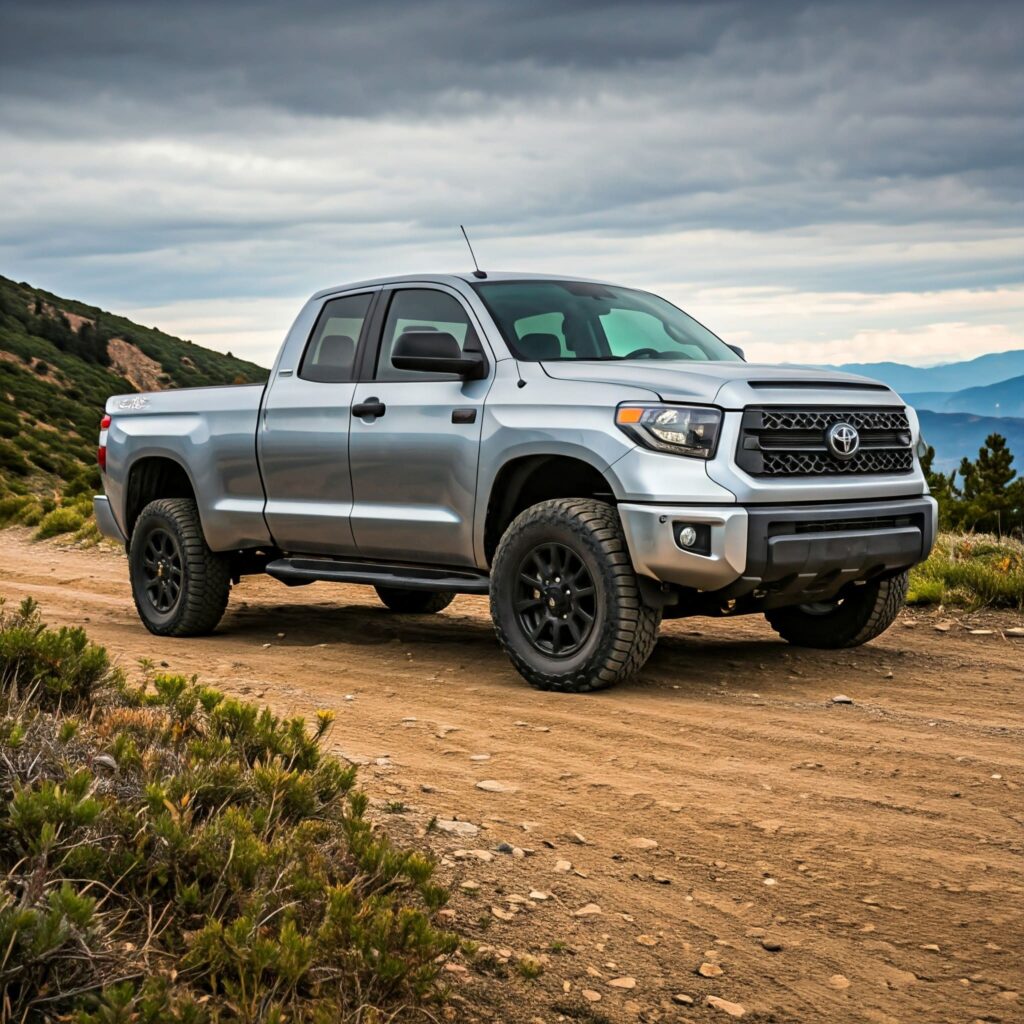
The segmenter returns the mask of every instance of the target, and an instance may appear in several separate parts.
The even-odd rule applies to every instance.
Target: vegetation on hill
[[[95,461],[96,441],[104,405],[109,395],[142,390],[264,381],[267,372],[254,364],[204,348],[87,305],[0,277],[0,523],[16,519],[35,526],[62,504],[74,510],[50,521],[49,530],[75,523],[79,529],[89,514],[86,499],[99,484]]]
[[[0,1017],[10,1021],[65,1020],[83,1024],[251,1024],[271,1022],[362,1024],[405,1019],[444,997],[439,973],[459,940],[434,922],[448,895],[432,881],[434,864],[424,853],[398,847],[366,819],[367,798],[354,788],[355,770],[320,749],[332,718],[320,712],[312,732],[301,718],[285,719],[176,675],[152,675],[141,688],[130,685],[81,629],[46,630],[32,601],[13,611],[0,607],[0,885]]]

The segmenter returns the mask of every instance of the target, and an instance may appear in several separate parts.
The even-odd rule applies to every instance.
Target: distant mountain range
[[[988,354],[970,360],[929,367],[916,367],[893,362],[849,364],[831,368],[860,374],[883,381],[901,394],[916,393],[951,392],[997,384],[1024,375],[1024,348],[1005,352]]]
[[[972,387],[953,392],[939,391],[914,393],[905,391],[902,396],[916,409],[927,409],[937,412],[962,412],[999,417],[1024,417],[1024,374],[1001,382],[979,387]]]

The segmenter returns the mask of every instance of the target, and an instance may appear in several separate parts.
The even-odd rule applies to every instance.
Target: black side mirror
[[[430,373],[455,374],[466,379],[480,379],[486,376],[487,364],[482,352],[463,352],[457,341],[451,334],[434,331],[406,330],[398,339],[392,352],[391,363],[398,369]]]
[[[746,361],[745,356],[744,350],[739,346],[732,344],[726,343],[728,348],[736,354],[741,360]]]

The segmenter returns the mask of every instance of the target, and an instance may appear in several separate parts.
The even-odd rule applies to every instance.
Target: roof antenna
[[[480,269],[467,233],[463,225],[459,225],[472,257],[475,269],[472,275],[478,279],[486,279],[487,274]]]

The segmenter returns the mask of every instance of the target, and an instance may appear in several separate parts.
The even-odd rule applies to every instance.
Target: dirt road
[[[484,601],[462,597],[438,617],[396,617],[380,607],[371,591],[320,584],[291,591],[269,580],[247,580],[236,590],[218,635],[201,640],[162,640],[148,635],[136,619],[120,554],[31,544],[22,531],[0,531],[0,595],[37,598],[51,623],[84,623],[130,672],[144,656],[289,713],[334,708],[336,748],[366,765],[361,776],[388,826],[433,847],[443,861],[456,923],[484,945],[474,964],[451,972],[460,1020],[729,1021],[729,1004],[740,1004],[748,1021],[972,1022],[1024,1019],[1024,641],[1003,635],[1021,616],[908,615],[866,649],[838,653],[798,651],[779,642],[761,619],[668,622],[656,653],[639,680],[605,693],[581,697],[537,694],[516,676],[495,644]]]

